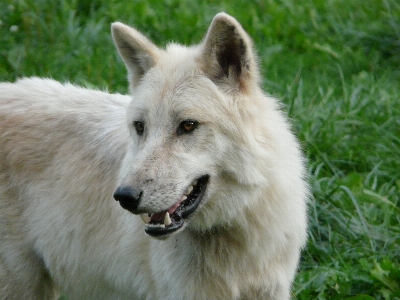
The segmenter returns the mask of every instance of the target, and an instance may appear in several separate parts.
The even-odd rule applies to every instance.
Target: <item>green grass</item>
[[[154,0],[138,1],[110,0],[78,1],[17,0],[0,3],[0,80],[12,81],[21,76],[37,76],[50,77],[63,81],[67,80],[89,87],[106,88],[113,92],[127,92],[126,71],[113,46],[109,30],[110,23],[118,20],[135,26],[161,46],[171,40],[189,45],[200,41],[215,13],[225,11],[235,16],[254,39],[261,64],[265,90],[283,100],[287,112],[292,119],[308,159],[310,180],[314,197],[310,204],[310,238],[302,259],[294,290],[297,299],[400,299],[400,3],[396,0],[305,0],[301,1],[291,0],[242,1],[238,0],[179,1],[175,0],[160,1]]]

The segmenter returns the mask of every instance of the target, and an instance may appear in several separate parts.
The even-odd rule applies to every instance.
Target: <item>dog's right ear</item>
[[[112,36],[119,53],[125,63],[128,70],[131,88],[135,88],[138,84],[142,76],[151,68],[155,65],[158,60],[160,50],[142,34],[136,30],[120,22],[116,22],[111,25]]]

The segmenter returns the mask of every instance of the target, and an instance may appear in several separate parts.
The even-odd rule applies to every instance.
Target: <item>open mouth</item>
[[[146,225],[145,232],[150,235],[158,237],[169,234],[179,229],[183,226],[186,219],[196,210],[203,198],[207,185],[209,179],[209,175],[204,175],[192,182],[184,194],[179,201],[167,210],[157,213],[149,214],[145,213],[140,215]]]

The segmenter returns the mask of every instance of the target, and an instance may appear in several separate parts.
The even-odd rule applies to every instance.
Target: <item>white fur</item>
[[[264,95],[259,86],[259,77],[251,41],[236,20],[225,14],[217,14],[204,40],[200,45],[188,48],[172,44],[164,50],[158,48],[135,30],[120,23],[113,24],[113,36],[118,49],[127,66],[133,99],[126,96],[85,89],[51,80],[35,78],[0,84],[0,299],[55,299],[61,290],[71,299],[197,299],[289,299],[291,286],[306,237],[306,203],[308,191],[304,178],[303,159],[286,117],[282,114],[276,99]],[[199,207],[181,230],[162,240],[148,236],[139,217],[123,209],[111,196],[120,184],[139,187],[144,191],[140,209],[147,212],[162,212],[178,201],[184,191],[193,180],[203,174],[211,175],[206,193]],[[182,120],[193,119],[200,123],[192,134],[176,135],[176,129]],[[131,124],[137,119],[145,122],[145,134],[139,137]]]

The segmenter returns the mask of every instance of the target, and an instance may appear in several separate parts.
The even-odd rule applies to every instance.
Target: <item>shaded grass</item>
[[[200,41],[215,13],[225,11],[235,16],[254,39],[262,68],[265,90],[283,100],[287,112],[294,122],[294,128],[301,141],[309,163],[309,174],[314,196],[310,204],[310,239],[303,256],[294,291],[298,299],[391,299],[400,299],[400,150],[400,3],[395,0],[372,1],[322,0],[211,1],[119,1],[113,0],[77,1],[14,0],[0,3],[0,80],[13,80],[21,76],[42,76],[64,81],[69,80],[88,87],[106,88],[113,92],[126,92],[126,72],[113,46],[109,31],[110,23],[118,20],[135,26],[158,44],[163,46],[168,41],[190,44]]]

